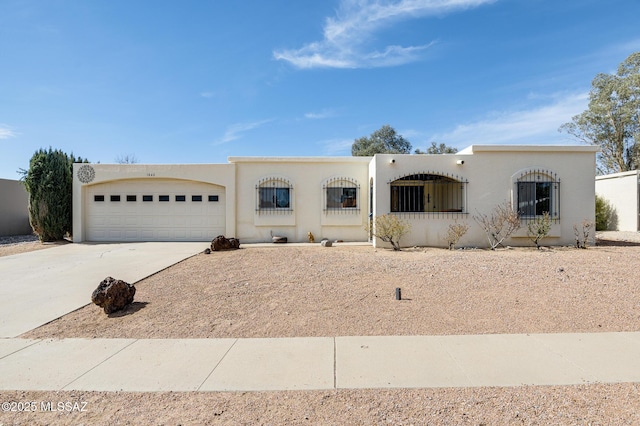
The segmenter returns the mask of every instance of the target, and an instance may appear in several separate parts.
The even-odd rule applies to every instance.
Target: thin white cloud
[[[307,113],[303,116],[308,119],[324,119],[333,117],[335,114],[333,110],[328,109],[324,109],[319,112],[313,112]]]
[[[0,140],[4,139],[8,139],[16,137],[17,135],[9,126],[2,124],[0,124]]]
[[[205,91],[200,93],[200,97],[207,98],[213,98],[215,95],[215,93],[207,91]]]
[[[410,129],[403,129],[398,131],[398,134],[408,140],[416,140],[416,139],[425,137],[424,132],[414,129],[408,128]]]
[[[320,142],[322,143],[319,144],[323,145],[323,155],[331,156],[340,155],[351,155],[351,147],[354,141],[353,139],[331,139]]]
[[[272,119],[263,120],[251,122],[237,123],[230,125],[226,130],[222,138],[214,142],[214,145],[219,145],[227,143],[241,138],[243,134],[257,128],[262,126],[272,121]]]
[[[274,58],[278,60],[284,60],[299,68],[305,69],[322,67],[329,68],[362,68],[396,66],[415,61],[420,57],[420,52],[431,46],[434,41],[413,46],[404,46],[390,45],[381,49],[371,48],[368,44],[374,39],[373,35],[383,29],[405,20],[436,16],[468,9],[495,2],[496,0],[342,0],[335,17],[327,18],[324,28],[323,40],[306,44],[302,48],[278,50],[273,52]]]
[[[469,145],[476,144],[555,144],[567,141],[567,136],[558,132],[558,128],[563,124],[570,121],[572,117],[584,111],[588,105],[588,93],[581,93],[577,94],[553,95],[551,103],[525,110],[491,113],[486,119],[470,123],[458,125],[453,131],[432,135],[431,140],[459,148],[463,148]]]
[[[639,50],[640,50],[640,38],[636,38],[629,40],[625,41],[613,46],[607,50],[616,52],[618,54],[622,53],[628,55]]]

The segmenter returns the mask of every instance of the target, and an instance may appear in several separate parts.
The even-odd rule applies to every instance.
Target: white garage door
[[[86,225],[85,229],[88,241],[211,241],[214,237],[225,233],[225,188],[220,186],[198,182],[174,180],[148,179],[150,180],[129,180],[98,184],[87,188],[85,211]]]

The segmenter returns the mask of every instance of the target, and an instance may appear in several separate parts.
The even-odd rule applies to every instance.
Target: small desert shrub
[[[531,220],[528,224],[527,234],[530,240],[535,243],[537,249],[540,250],[540,241],[548,235],[550,231],[551,227],[551,221],[550,216],[548,212],[543,212],[543,215],[536,217],[532,222]]]
[[[576,224],[573,225],[575,240],[576,238],[576,248],[586,249],[589,243],[590,237],[592,231],[595,226],[595,223],[585,219],[580,225]]]
[[[608,200],[603,197],[596,195],[595,200],[595,215],[596,221],[595,223],[596,231],[603,231],[610,230],[614,217],[615,213],[614,209],[611,205]]]
[[[399,242],[401,237],[410,232],[411,226],[409,223],[400,219],[395,215],[391,214],[384,214],[386,215],[376,216],[365,229],[371,235],[378,238],[383,241],[390,243],[395,251],[399,251],[400,249]]]
[[[469,225],[466,223],[459,223],[455,222],[455,223],[449,225],[447,232],[444,237],[444,240],[447,242],[449,250],[454,250],[455,246],[459,241],[461,237],[465,235],[469,228]]]
[[[520,226],[520,219],[516,211],[513,210],[511,203],[507,201],[495,207],[490,216],[480,213],[474,216],[474,220],[479,224],[487,236],[491,249],[494,250],[507,238],[517,230]]]

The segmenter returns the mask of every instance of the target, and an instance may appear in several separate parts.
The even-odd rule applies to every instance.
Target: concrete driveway
[[[0,257],[0,338],[14,337],[60,317],[91,302],[91,294],[101,281],[108,276],[124,280],[132,284],[204,250],[207,246],[206,242],[146,242],[142,243],[92,243],[70,244],[32,252],[3,257]]]

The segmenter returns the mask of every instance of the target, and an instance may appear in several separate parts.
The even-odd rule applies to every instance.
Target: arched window
[[[359,204],[360,186],[354,179],[343,177],[329,179],[323,186],[325,212],[359,212],[360,208]]]
[[[293,210],[293,186],[289,180],[278,177],[271,177],[260,180],[256,187],[257,211],[262,212],[274,212],[272,211],[284,212]]]
[[[432,173],[419,173],[405,176],[390,182],[390,202],[391,212],[432,213],[466,213],[466,186],[468,182],[456,177]]]
[[[551,219],[557,221],[560,217],[560,180],[555,173],[547,171],[537,170],[529,170],[519,174],[515,181],[516,189],[516,208],[522,220],[534,219],[548,213]]]

